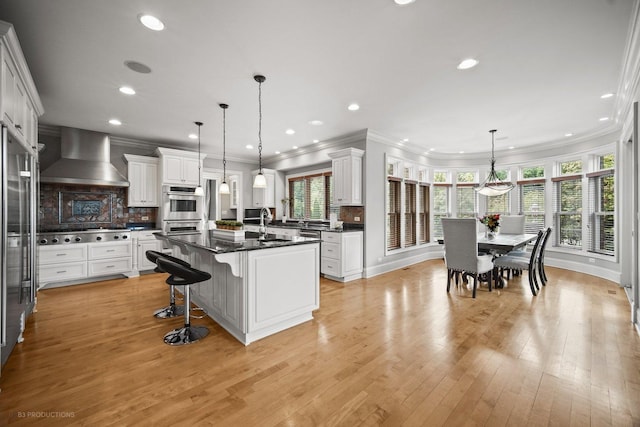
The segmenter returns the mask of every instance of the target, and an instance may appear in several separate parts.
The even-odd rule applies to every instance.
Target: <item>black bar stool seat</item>
[[[169,287],[170,304],[163,308],[154,311],[153,315],[157,318],[163,319],[176,317],[184,315],[184,306],[176,304],[175,290],[173,286]],[[190,267],[189,263],[167,254],[164,254],[158,251],[148,250],[146,254],[147,259],[155,264],[156,264],[154,271],[160,273],[165,272],[157,266],[157,259],[161,257],[169,259],[186,267]]]
[[[183,345],[198,341],[208,335],[208,329],[203,326],[191,326],[190,321],[190,285],[202,282],[210,279],[211,275],[209,273],[186,266],[162,256],[157,258],[157,267],[171,275],[165,282],[172,287],[177,286],[184,286],[184,327],[172,330],[164,336],[164,343],[171,345]]]

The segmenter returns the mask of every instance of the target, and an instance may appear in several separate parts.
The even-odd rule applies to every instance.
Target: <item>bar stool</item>
[[[157,258],[157,264],[160,269],[172,275],[165,282],[171,286],[184,286],[183,292],[184,298],[184,327],[172,330],[164,336],[164,343],[171,345],[184,345],[196,342],[208,335],[209,331],[205,326],[191,326],[190,321],[190,285],[202,282],[211,278],[209,273],[185,266],[163,256]]]
[[[176,305],[175,289],[173,285],[169,287],[170,304],[163,308],[156,310],[153,315],[157,318],[163,319],[166,318],[171,318],[181,316],[184,314],[184,306],[180,305]],[[165,272],[158,267],[157,262],[157,258],[162,257],[171,260],[186,267],[190,267],[190,264],[184,261],[174,257],[157,251],[149,250],[145,252],[148,260],[156,264],[155,272]]]

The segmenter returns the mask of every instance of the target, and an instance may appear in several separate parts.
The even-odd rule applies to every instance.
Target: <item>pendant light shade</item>
[[[229,106],[227,104],[222,103],[218,105],[223,109],[223,181],[219,188],[219,194],[230,194],[230,190],[229,186],[226,181],[226,110]]]
[[[204,191],[201,182],[202,182],[201,173],[201,127],[204,123],[197,121],[193,122],[198,126],[198,185],[194,191],[194,195],[199,196],[204,196]]]
[[[263,75],[255,75],[254,79],[259,85],[258,97],[259,115],[258,140],[259,139],[258,149],[259,155],[259,172],[254,179],[253,188],[266,188],[267,184],[265,176],[263,175],[262,168],[261,153],[262,155],[262,140],[261,136],[262,118],[261,86],[266,79]]]
[[[509,182],[504,182],[499,179],[495,170],[494,144],[494,140],[496,129],[488,131],[492,134],[491,166],[489,174],[483,183],[475,189],[477,193],[487,196],[498,196],[506,193],[512,190],[514,187],[513,183]]]

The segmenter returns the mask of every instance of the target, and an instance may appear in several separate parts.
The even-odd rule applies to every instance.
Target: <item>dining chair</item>
[[[442,223],[445,248],[445,261],[447,269],[447,292],[450,292],[451,278],[457,273],[462,273],[463,276],[472,276],[474,280],[473,285],[472,297],[475,298],[476,294],[478,278],[479,274],[487,274],[489,287],[489,291],[491,291],[491,282],[493,278],[492,272],[494,267],[491,255],[478,255],[477,230],[476,220],[472,218],[442,218]]]
[[[500,218],[500,234],[525,234],[525,215],[501,215]]]
[[[539,267],[539,254],[542,242],[546,233],[540,230],[539,232],[531,253],[529,257],[508,254],[495,258],[493,262],[495,266],[499,271],[498,276],[504,286],[504,280],[501,274],[506,270],[528,270],[528,279],[531,291],[535,297],[540,288],[538,283]]]
[[[538,276],[542,285],[545,286],[548,280],[544,268],[544,264],[545,250],[550,237],[552,233],[552,228],[550,227],[543,232],[544,234],[539,250],[537,263],[538,271]],[[512,251],[506,255],[528,256],[526,252]]]

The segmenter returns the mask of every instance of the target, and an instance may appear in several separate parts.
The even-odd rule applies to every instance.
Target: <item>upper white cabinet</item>
[[[128,174],[128,179],[130,183],[128,190],[128,207],[159,207],[158,168],[159,159],[155,157],[139,156],[138,155],[124,154],[124,157],[127,164]]]
[[[332,159],[333,193],[333,204],[346,206],[351,205],[363,205],[362,176],[362,168],[364,151],[353,148],[349,148],[328,154]]]
[[[253,188],[253,197],[252,206],[256,208],[259,207],[275,207],[275,171],[273,170],[263,168],[262,171],[267,183],[267,188]],[[252,171],[252,186],[256,175],[260,172],[257,170]]]
[[[199,186],[199,178],[199,174],[201,165],[198,161],[198,153],[194,152],[163,148],[157,148],[156,152],[160,155],[160,179],[163,185]],[[201,153],[200,157],[201,161],[207,156]]]
[[[240,194],[238,186],[238,175],[233,175],[229,177],[230,183],[229,182],[230,192],[230,209],[237,209],[239,204],[239,200]]]
[[[36,150],[37,146],[37,128],[38,118],[43,112],[43,107],[29,71],[14,30],[12,25],[0,20],[0,122],[6,125],[13,134],[25,144]]]

